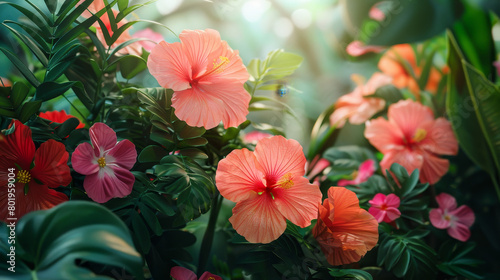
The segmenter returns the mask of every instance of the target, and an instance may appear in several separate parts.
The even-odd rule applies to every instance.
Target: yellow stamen
[[[292,173],[287,173],[281,177],[276,184],[279,187],[284,189],[288,189],[292,187],[294,184],[294,182],[292,180]]]
[[[450,221],[451,219],[452,218],[448,215],[445,215],[444,219],[447,221]]]
[[[352,179],[356,179],[358,177],[358,173],[360,173],[356,170],[352,172],[351,177]]]
[[[21,183],[25,184],[30,182],[31,180],[31,175],[29,171],[27,170],[22,170],[18,172],[17,177],[19,183]]]
[[[415,142],[419,142],[425,139],[427,134],[427,131],[423,129],[419,128],[416,132],[412,139]]]
[[[227,57],[219,56],[219,59],[216,61],[214,58],[213,66],[212,70],[210,72],[216,73],[220,73],[223,72],[229,63],[230,62],[228,58]]]
[[[215,280],[215,278],[213,277],[209,277],[208,280]]]
[[[97,161],[100,167],[102,168],[106,166],[105,158],[103,157],[102,157],[97,160]]]

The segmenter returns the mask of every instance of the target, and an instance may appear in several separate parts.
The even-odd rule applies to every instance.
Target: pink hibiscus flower
[[[163,40],[163,36],[160,33],[156,32],[149,28],[145,28],[136,32],[132,35],[132,37],[137,38],[145,38],[150,40],[152,41],[141,41],[139,42],[145,50],[146,50],[150,52],[159,42]]]
[[[384,154],[384,158],[380,163],[382,170],[389,169],[393,163],[398,163],[404,167],[410,173],[416,169],[420,169],[420,181],[434,184],[447,172],[449,165],[449,161],[438,157],[440,155],[456,155],[458,151],[458,143],[454,135],[449,121],[443,118],[434,119],[434,115],[430,108],[411,100],[404,100],[390,106],[388,112],[388,121],[381,117],[367,122],[364,134],[372,145]]]
[[[176,116],[191,126],[202,126],[208,129],[215,127],[222,121],[225,128],[237,126],[247,119],[248,107],[251,98],[242,85],[248,80],[249,75],[237,51],[233,51],[225,41],[221,41],[219,33],[215,30],[207,29],[205,31],[199,30],[184,30],[179,36],[181,42],[169,43],[162,41],[152,50],[148,60],[148,68],[150,72],[157,80],[162,87],[171,88],[174,92],[172,99],[172,106],[175,110]]]
[[[469,229],[475,221],[475,216],[472,210],[468,206],[464,205],[457,208],[456,198],[446,193],[442,193],[436,196],[436,200],[440,208],[430,210],[429,217],[433,226],[439,229],[447,229],[448,234],[452,237],[456,239],[464,242],[468,240],[471,234]]]
[[[357,185],[368,180],[374,173],[375,171],[375,164],[374,160],[370,159],[367,160],[360,164],[359,169],[358,171],[354,171],[352,175],[353,180],[349,180],[343,179],[339,180],[337,184],[338,186],[343,187],[350,185]]]
[[[265,138],[258,142],[254,153],[246,149],[232,151],[227,157],[219,162],[216,174],[216,184],[222,196],[229,200],[237,203],[233,210],[233,215],[229,220],[236,231],[250,242],[255,243],[268,243],[278,238],[286,230],[286,219],[301,227],[309,226],[312,219],[315,219],[322,196],[318,186],[310,184],[308,180],[304,177],[306,160],[300,145],[296,140],[288,140],[281,136],[275,136],[270,138]]]
[[[198,280],[198,279],[195,273],[188,269],[183,267],[177,266],[171,268],[170,275],[173,279],[174,280]],[[222,280],[222,278],[207,271],[200,276],[199,280]]]
[[[77,147],[72,155],[72,165],[75,171],[86,176],[84,182],[84,187],[89,197],[93,200],[99,203],[103,203],[115,197],[123,197],[131,193],[135,179],[130,170],[136,162],[137,153],[134,144],[128,140],[123,140],[117,143],[116,133],[110,127],[103,123],[95,123],[89,130],[92,146],[88,143],[82,143]]]
[[[273,136],[272,134],[267,133],[259,131],[253,131],[244,135],[243,140],[244,143],[251,144],[257,144],[257,142],[265,138]]]
[[[351,93],[341,96],[337,101],[335,105],[335,110],[330,117],[330,125],[335,125],[339,128],[343,127],[348,118],[351,124],[361,124],[363,123],[375,114],[383,109],[385,105],[385,101],[380,98],[368,98],[364,96],[373,94],[380,87],[391,83],[392,79],[384,74],[379,73],[375,73],[366,84],[363,84],[363,78],[357,75],[353,75],[353,80],[359,85]]]
[[[379,193],[375,195],[373,199],[369,201],[371,206],[369,209],[369,213],[376,219],[378,223],[384,222],[389,223],[395,220],[401,216],[401,212],[397,209],[400,205],[400,198],[394,194],[390,194],[386,196],[385,194]]]

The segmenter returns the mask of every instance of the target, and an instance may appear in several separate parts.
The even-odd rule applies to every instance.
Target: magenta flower
[[[369,201],[371,206],[369,209],[369,213],[376,219],[378,223],[384,222],[389,223],[395,220],[401,216],[401,212],[397,209],[400,205],[400,198],[394,194],[385,195],[381,193],[377,193],[373,199]]]
[[[92,146],[88,143],[82,143],[77,147],[72,156],[72,165],[75,171],[86,176],[84,182],[84,187],[89,197],[93,200],[99,203],[103,203],[115,197],[123,197],[131,193],[135,179],[130,170],[136,162],[137,154],[134,144],[128,140],[123,140],[117,143],[116,133],[110,127],[103,123],[95,123],[89,130]]]
[[[183,267],[177,266],[171,268],[170,276],[175,280],[198,280],[198,279],[195,273],[188,269]],[[207,271],[200,276],[199,280],[222,280],[222,278]]]
[[[361,164],[358,171],[354,171],[352,175],[353,180],[350,180],[342,179],[338,181],[337,186],[344,187],[350,185],[357,185],[368,180],[368,178],[372,176],[374,174],[375,170],[375,163],[372,159],[368,159],[362,163]]]
[[[442,193],[435,197],[440,208],[430,210],[429,218],[433,226],[439,229],[447,229],[448,234],[452,237],[456,239],[464,242],[468,240],[470,236],[470,231],[469,229],[475,221],[475,216],[470,207],[463,205],[457,208],[456,198],[446,193]]]

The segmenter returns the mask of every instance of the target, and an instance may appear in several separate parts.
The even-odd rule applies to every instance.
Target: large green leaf
[[[79,265],[88,262],[98,264],[124,268],[138,278],[143,280],[142,269],[142,260],[140,255],[133,246],[131,237],[125,224],[116,216],[105,208],[95,203],[80,201],[70,201],[48,210],[32,212],[23,217],[16,226],[16,275],[17,279],[74,279],[111,279],[104,276],[96,277],[96,272],[91,270],[86,266]],[[0,248],[0,273],[6,276],[12,277],[12,272],[8,271],[7,255],[10,251],[6,243],[1,243]],[[3,237],[2,242],[7,241]],[[1,228],[5,231],[5,226]]]
[[[461,147],[473,162],[491,174],[494,174],[496,168],[494,162],[492,155],[488,149],[488,144],[479,124],[479,121],[474,108],[474,104],[469,93],[466,75],[462,63],[464,57],[459,46],[454,38],[453,34],[448,31],[448,47],[449,51],[448,60],[448,65],[450,68],[450,73],[448,77],[448,91],[446,103],[446,110],[456,136]]]
[[[466,75],[469,92],[474,105],[475,112],[480,126],[497,169],[497,174],[500,174],[500,95],[500,91],[498,87],[484,77],[484,75],[467,62],[463,61],[464,70]]]
[[[386,13],[385,19],[381,21],[370,19],[365,20],[361,26],[354,26],[349,29],[357,32],[356,36],[369,45],[391,45],[416,42],[430,38],[443,32],[455,22],[459,18],[463,11],[462,2],[454,0],[443,0],[439,1],[429,0],[422,0],[418,1],[408,0],[391,0],[389,9]],[[346,18],[347,23],[358,21],[349,19],[350,14],[357,14],[353,11],[358,7],[353,2],[359,3],[364,1],[354,0],[356,1],[349,0],[344,2],[352,2],[345,6],[349,9]],[[367,19],[369,14],[366,14]]]

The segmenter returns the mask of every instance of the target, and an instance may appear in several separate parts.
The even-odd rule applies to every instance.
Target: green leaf
[[[127,55],[119,58],[117,61],[119,61],[119,69],[122,75],[125,79],[130,79],[134,77],[138,74],[143,71],[147,68],[147,64],[145,60],[143,58],[133,55]]]
[[[379,169],[378,168],[376,159],[372,152],[366,148],[355,146],[342,146],[340,147],[333,147],[328,149],[324,152],[323,157],[332,163],[331,168],[331,172],[327,175],[331,176],[344,175],[349,175],[358,170],[360,165],[365,161],[369,159],[373,159],[375,166],[375,170]]]
[[[103,266],[107,265],[124,268],[138,278],[143,280],[142,269],[142,260],[140,255],[134,248],[128,229],[122,221],[107,209],[93,202],[77,201],[69,201],[48,210],[30,212],[20,220],[16,227],[16,276],[28,279],[66,279],[68,275],[78,279],[92,278],[96,276],[96,271],[91,271],[87,267],[78,265],[83,261],[92,262]],[[4,246],[0,246],[1,256],[0,270],[7,271],[7,253]]]
[[[464,58],[459,46],[455,40],[453,35],[448,31],[448,46],[449,52],[447,65],[450,67],[450,74],[448,80],[448,90],[446,104],[446,110],[456,136],[461,147],[472,161],[490,174],[494,174],[496,169],[492,154],[490,153],[486,139],[481,128],[467,84],[467,80],[462,63]]]
[[[426,0],[417,1],[407,0],[400,1],[391,1],[390,9],[386,13],[386,19],[381,21],[370,19],[364,20],[362,26],[353,26],[352,31],[360,33],[352,35],[357,36],[368,45],[393,45],[397,44],[418,42],[430,38],[443,32],[455,22],[461,15],[463,11],[463,4],[454,0],[444,0],[440,1]],[[349,16],[360,2],[365,2],[359,0],[351,1],[344,2],[352,2],[345,6],[350,8],[347,13],[346,22],[350,21]],[[365,13],[366,19],[368,13]]]
[[[0,51],[2,51],[6,56],[29,82],[35,87],[39,86],[41,84],[40,83],[34,75],[24,63],[13,53],[6,49],[2,47],[0,47]]]
[[[38,112],[41,106],[42,102],[43,101],[31,101],[24,103],[22,107],[17,111],[19,111],[18,116],[19,121],[23,123],[27,122],[32,116]]]
[[[356,269],[345,269],[329,268],[329,274],[334,277],[341,277],[342,279],[347,278],[353,278],[359,280],[371,280],[373,279],[371,275],[367,272],[362,270]]]
[[[118,5],[119,11],[122,11],[126,9],[127,8],[129,4],[129,0],[118,0]]]
[[[385,99],[386,103],[387,108],[389,105],[397,102],[404,99],[404,97],[399,89],[392,85],[387,85],[380,87],[378,87],[374,94],[366,96],[367,97],[375,97]]]
[[[168,155],[168,153],[164,148],[154,145],[149,145],[142,150],[138,157],[138,161],[143,163],[150,162],[159,162],[164,156]]]
[[[50,13],[55,14],[55,13],[57,6],[57,0],[44,0],[45,3],[50,12]]]
[[[19,32],[13,28],[4,23],[1,24],[5,26],[24,43],[35,55],[42,64],[42,65],[46,67],[48,63],[48,60],[44,52],[38,45],[38,44],[33,41],[30,37]]]
[[[38,87],[32,100],[35,101],[47,101],[57,97],[64,94],[65,93],[70,89],[75,86],[76,82],[66,82],[62,83],[50,82],[44,82]]]
[[[473,102],[476,115],[485,140],[488,145],[489,151],[497,169],[497,174],[500,174],[500,112],[498,109],[500,105],[500,90],[494,84],[484,77],[484,75],[467,62],[463,61],[464,70],[471,98]]]

